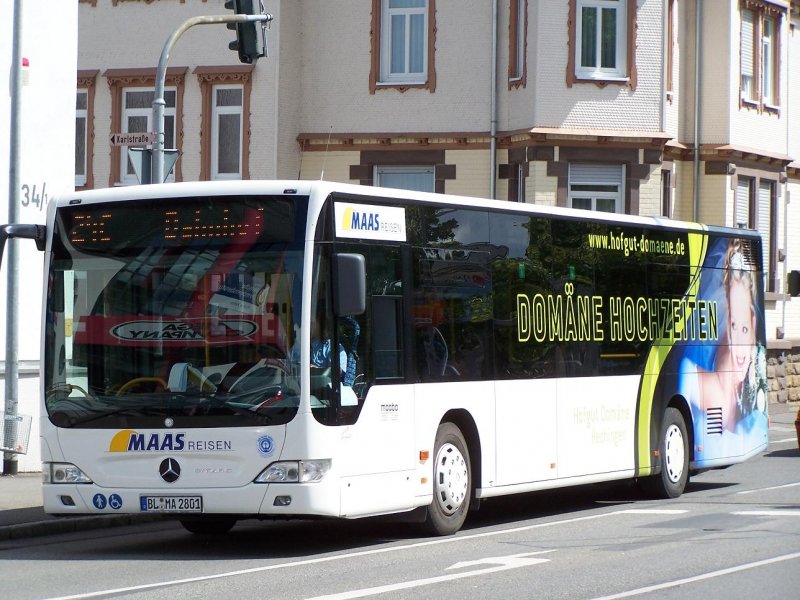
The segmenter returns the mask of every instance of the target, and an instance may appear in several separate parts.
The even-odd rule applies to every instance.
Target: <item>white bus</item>
[[[502,495],[633,477],[658,498],[680,496],[691,474],[743,461],[767,448],[766,380],[761,243],[757,233],[664,220],[323,182],[293,181],[239,181],[152,185],[75,193],[51,203],[46,230],[20,227],[5,233],[46,241],[46,291],[43,339],[42,442],[45,511],[54,514],[172,513],[192,533],[225,532],[243,518],[320,517],[352,518],[399,513],[424,521],[434,534],[454,534],[481,500]]]

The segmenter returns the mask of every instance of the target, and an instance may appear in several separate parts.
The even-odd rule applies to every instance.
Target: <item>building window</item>
[[[154,96],[155,78],[154,69],[109,69],[105,73],[111,92],[112,111],[111,116],[111,133],[127,133],[150,132],[156,130],[152,118],[152,104]],[[186,67],[171,67],[167,69],[164,97],[166,103],[164,126],[165,133],[164,148],[181,150],[183,136],[182,125],[182,106]],[[132,164],[128,158],[127,147],[111,147],[112,155],[109,186],[135,184],[137,180]],[[178,160],[166,181],[181,181],[181,159]]]
[[[87,174],[88,107],[88,91],[85,89],[78,89],[76,96],[75,164],[75,188],[86,186]]]
[[[434,170],[434,166],[376,166],[374,179],[377,186],[425,192],[435,192]]]
[[[374,93],[379,87],[391,87],[405,89],[412,87],[426,88],[433,92],[435,85],[435,73],[433,64],[435,0],[373,0],[372,47],[372,61],[370,77],[370,92]]]
[[[75,156],[75,187],[84,189],[93,188],[93,146],[94,134],[93,127],[94,99],[97,70],[79,71],[77,79],[76,107]]]
[[[666,86],[667,98],[671,101],[674,90],[673,72],[675,68],[675,36],[676,0],[668,0],[667,9],[667,18],[666,69]]]
[[[524,87],[526,82],[526,50],[527,28],[527,0],[511,0],[510,5],[509,28],[509,62],[508,69],[509,89],[516,87]]]
[[[661,174],[661,191],[662,209],[661,213],[663,217],[672,218],[672,209],[673,205],[672,190],[672,172],[666,169],[662,169]]]
[[[627,78],[628,35],[627,0],[574,0],[576,4],[575,32],[575,74],[578,79],[605,80]]]
[[[742,0],[740,34],[740,96],[743,103],[755,104],[762,108],[774,108],[779,106],[779,79],[780,31],[783,9],[775,5],[757,0]]]
[[[570,163],[569,168],[569,182],[568,207],[602,212],[621,213],[624,207],[624,165],[584,164]]]
[[[152,105],[155,93],[153,89],[137,88],[128,88],[123,91],[122,120],[122,133],[143,133],[155,131],[155,124],[152,118]],[[175,120],[176,90],[167,88],[164,92],[164,99],[166,104],[164,110],[164,149],[175,149]],[[128,157],[127,146],[120,148],[122,164],[126,165],[120,180],[121,184],[135,184],[139,183],[131,161]],[[165,180],[172,183],[175,179],[174,173],[170,173]]]
[[[526,203],[526,186],[525,182],[526,178],[529,173],[529,163],[525,161],[523,162],[511,162],[507,165],[501,165],[499,174],[501,179],[508,178],[508,200],[514,202]]]
[[[755,86],[754,84],[755,78],[755,14],[753,10],[742,10],[741,25],[741,96],[743,100],[756,102]]]
[[[194,72],[200,82],[202,101],[201,131],[211,132],[208,136],[201,135],[201,180],[220,179],[249,179],[250,102],[253,65],[237,65],[214,67],[197,67]]]
[[[767,105],[775,105],[776,89],[775,90],[776,72],[776,58],[775,54],[776,40],[776,19],[769,17],[763,19],[763,30],[761,38],[761,62],[762,82],[761,91],[762,101]]]
[[[242,108],[243,91],[241,86],[214,86],[213,92],[212,144],[212,179],[241,179]]]

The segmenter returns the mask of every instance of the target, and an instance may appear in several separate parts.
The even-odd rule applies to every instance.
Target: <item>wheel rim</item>
[[[677,483],[681,478],[683,474],[685,457],[685,450],[683,434],[677,425],[671,424],[666,431],[665,440],[665,469],[670,482]]]
[[[439,506],[444,514],[451,515],[458,511],[467,496],[468,491],[469,477],[467,463],[464,456],[458,448],[452,444],[446,443],[441,446],[436,456],[435,489],[435,496]]]

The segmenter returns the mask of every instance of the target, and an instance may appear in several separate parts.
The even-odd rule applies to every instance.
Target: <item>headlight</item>
[[[283,461],[272,463],[263,471],[259,475],[254,481],[258,483],[308,483],[322,480],[331,467],[331,459],[322,459],[320,460],[298,461]]]
[[[92,483],[92,480],[76,466],[70,463],[45,463],[43,466],[43,479],[44,483],[53,484],[71,484],[78,483],[83,484],[88,483]]]

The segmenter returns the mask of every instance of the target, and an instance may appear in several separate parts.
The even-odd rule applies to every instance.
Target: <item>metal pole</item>
[[[184,32],[195,25],[202,25],[228,23],[259,22],[270,22],[273,16],[266,14],[260,15],[230,15],[198,16],[188,19],[171,34],[165,43],[160,57],[156,75],[156,84],[152,106],[153,123],[155,128],[156,138],[152,153],[151,176],[151,183],[164,183],[164,110],[166,103],[164,97],[164,92],[168,60],[170,52],[177,41]]]
[[[497,125],[497,41],[498,11],[497,0],[493,0],[492,7],[492,22],[490,81],[491,85],[490,96],[490,180],[489,198],[496,199]]]
[[[9,239],[7,252],[6,335],[5,374],[4,372],[5,424],[3,445],[7,448],[17,448],[17,420],[7,418],[17,416],[18,400],[18,290],[19,262],[16,240]],[[8,224],[15,224],[18,220],[18,211],[20,172],[21,115],[22,9],[22,0],[14,0],[11,78],[11,104],[9,180],[8,207]],[[17,454],[12,452],[4,452],[2,475],[15,475],[18,471]]]

